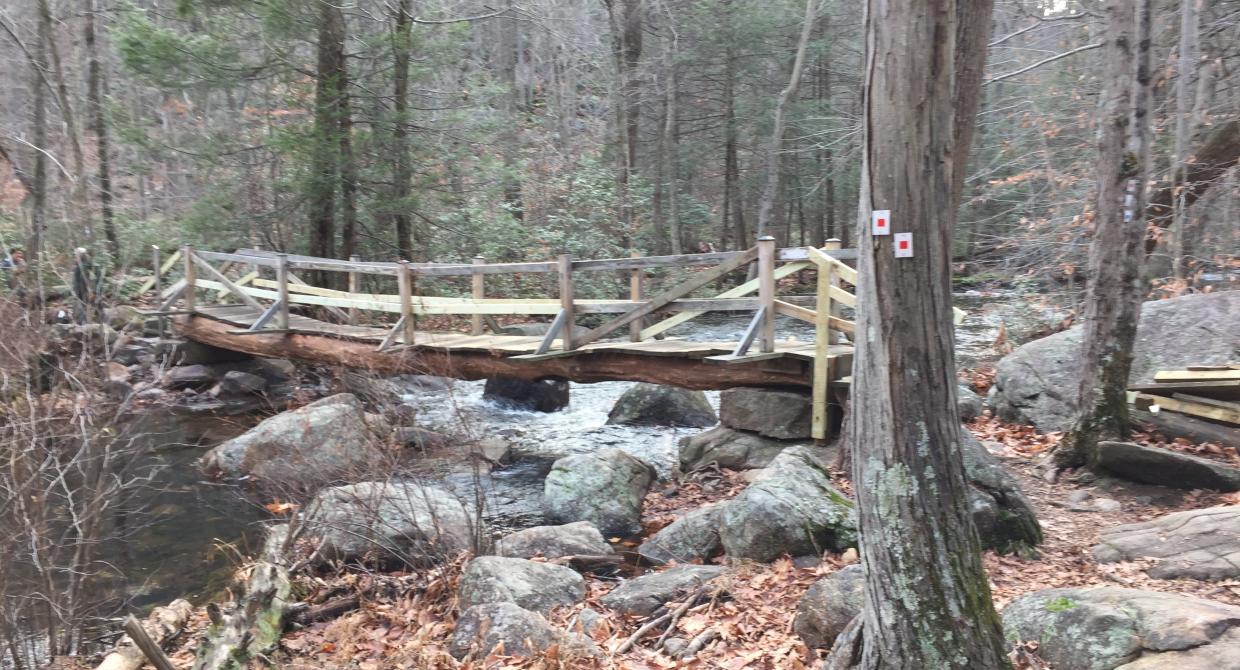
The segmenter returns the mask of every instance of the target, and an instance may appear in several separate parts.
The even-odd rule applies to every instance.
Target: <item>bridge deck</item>
[[[815,343],[779,339],[774,352],[750,355],[738,360],[729,358],[737,343],[721,341],[697,342],[671,338],[638,342],[595,342],[571,351],[532,356],[544,338],[537,336],[485,335],[416,331],[413,346],[406,346],[399,334],[393,347],[381,353],[375,349],[389,334],[389,328],[334,324],[290,313],[287,331],[244,333],[259,317],[261,312],[249,306],[197,306],[193,319],[181,317],[176,328],[193,339],[226,348],[264,356],[289,357],[325,364],[336,364],[394,372],[421,372],[470,379],[501,375],[525,378],[560,377],[583,382],[627,379],[706,389],[751,385],[774,386],[811,386]],[[838,369],[847,371],[854,347],[846,345],[830,345],[828,357],[842,362]]]

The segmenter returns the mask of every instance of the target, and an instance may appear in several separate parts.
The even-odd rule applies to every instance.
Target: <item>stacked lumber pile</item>
[[[1224,429],[1233,429],[1240,426],[1240,364],[1209,366],[1192,366],[1182,370],[1159,371],[1155,374],[1154,383],[1129,386],[1129,390],[1136,393],[1132,400],[1137,408],[1155,415],[1180,415],[1188,419],[1212,423]]]

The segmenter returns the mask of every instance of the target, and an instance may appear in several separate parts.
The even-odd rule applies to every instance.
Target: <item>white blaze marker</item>
[[[879,236],[890,235],[891,225],[890,210],[872,210],[872,235]]]
[[[912,233],[898,233],[894,235],[894,254],[896,258],[913,258]]]

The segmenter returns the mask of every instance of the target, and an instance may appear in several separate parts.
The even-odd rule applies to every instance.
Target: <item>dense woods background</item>
[[[549,257],[563,251],[586,257],[747,247],[762,227],[791,246],[838,236],[850,247],[857,203],[862,20],[855,3],[782,0],[532,0],[510,4],[455,0],[266,1],[24,0],[0,8],[0,176],[0,229],[6,244],[63,256],[80,244],[110,255],[115,265],[149,264],[148,245],[255,246],[328,256],[449,261],[481,254],[494,261]],[[1088,246],[1103,19],[1098,1],[1000,0],[955,247],[959,271],[1073,281]],[[1193,165],[1205,146],[1220,151],[1221,165],[1187,190],[1167,190],[1163,233],[1148,274],[1178,291],[1229,261],[1236,237],[1240,34],[1240,1],[1166,0],[1155,3],[1153,178],[1170,185],[1176,156]],[[788,86],[806,17],[811,18],[798,86]],[[783,97],[782,131],[772,137]]]

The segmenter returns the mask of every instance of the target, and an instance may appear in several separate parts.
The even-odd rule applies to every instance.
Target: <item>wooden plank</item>
[[[394,343],[399,333],[403,332],[405,323],[404,321],[405,317],[402,315],[390,330],[376,349],[377,352],[383,352]]]
[[[1196,416],[1226,423],[1240,425],[1240,409],[1232,410],[1216,407],[1195,402],[1191,402],[1141,393],[1138,393],[1136,397],[1139,409],[1144,402],[1156,405],[1165,410]]]
[[[1154,377],[1155,382],[1175,382],[1208,381],[1214,380],[1225,381],[1240,380],[1240,370],[1185,370],[1163,371],[1157,372]]]
[[[703,357],[703,360],[714,364],[719,364],[730,365],[734,364],[756,362],[781,358],[787,355],[783,352],[773,351],[774,352],[756,353],[749,353],[740,355],[732,354],[715,355]]]
[[[409,269],[407,261],[401,260],[399,264],[399,271],[397,276],[400,301],[401,322],[403,326],[403,343],[410,345],[415,343],[415,320],[412,302],[413,288],[413,276]]]
[[[690,279],[656,297],[642,306],[634,309],[592,330],[583,336],[581,342],[586,343],[594,341],[627,324],[657,311],[673,301],[686,295],[702,287],[736,269],[754,260],[757,256],[757,246],[737,257],[709,271],[698,273]],[[646,338],[646,330],[641,335]]]
[[[269,305],[267,309],[257,318],[249,328],[249,330],[254,331],[260,330],[265,326],[281,307],[281,304],[278,300]],[[281,328],[287,329],[287,322]]]
[[[795,305],[779,300],[775,300],[774,303],[776,313],[794,318],[803,321],[811,323],[816,323],[816,311]]]
[[[356,271],[348,272],[347,287],[350,294],[356,294],[360,292],[360,274]],[[357,325],[359,318],[359,312],[358,308],[350,308],[346,315],[346,322],[351,325]],[[355,263],[360,261],[360,257],[356,255],[351,255],[349,261]]]
[[[1240,370],[1240,364],[1221,364],[1219,365],[1188,365],[1185,369],[1192,371],[1223,370]]]
[[[682,313],[659,322],[642,330],[641,335],[643,339],[648,339],[686,322],[704,313],[704,311],[697,311],[693,312]],[[758,289],[759,283],[757,279],[752,279],[717,295],[715,299],[736,298],[750,294]],[[810,263],[800,262],[782,266],[774,271],[776,281],[814,266]]]
[[[851,335],[855,335],[855,322],[842,319],[833,316],[829,316],[829,321],[831,328],[835,330],[839,330]]]
[[[194,310],[195,292],[197,286],[195,270],[195,266],[191,259],[193,252],[191,245],[184,245],[182,252],[184,267],[184,285],[185,289],[182,294],[184,309],[192,312]]]
[[[829,383],[831,374],[829,356],[831,333],[830,324],[832,296],[831,288],[839,288],[833,285],[835,281],[835,269],[833,265],[823,264],[818,266],[816,288],[819,300],[814,313],[815,335],[815,343],[812,373],[811,420],[811,437],[816,440],[827,440],[828,402]]]
[[[566,351],[570,351],[575,348],[574,335],[575,320],[574,315],[574,287],[572,275],[573,268],[571,258],[568,254],[560,254],[557,261],[559,274],[559,296],[561,303],[561,308],[564,319],[561,324],[560,333],[562,348]]]
[[[154,262],[153,263],[153,275],[145,279],[138,289],[138,295],[157,287],[160,278],[170,270],[180,258],[182,252],[178,249],[164,261],[160,262],[160,247],[152,245]]]
[[[238,287],[242,287],[249,284],[258,278],[259,274],[256,269],[245,274],[233,283]],[[217,300],[223,299],[228,293],[228,289],[223,289],[217,292],[216,297]]]
[[[197,250],[196,255],[205,261],[228,262],[233,262],[274,267],[275,265],[275,259],[271,258],[239,253],[225,253]]]
[[[730,355],[736,357],[744,356],[757,336],[764,319],[766,307],[761,305],[755,312],[749,324],[735,348]]]
[[[1217,381],[1171,382],[1144,384],[1134,384],[1129,386],[1129,390],[1149,393],[1157,395],[1165,395],[1169,393],[1183,392],[1198,395],[1221,397],[1225,399],[1240,399],[1240,380],[1221,380]]]
[[[642,295],[642,287],[643,271],[640,267],[630,270],[630,300],[636,302],[640,302]],[[641,332],[644,326],[644,319],[636,319],[630,325],[630,341],[635,342],[641,342]],[[639,252],[635,249],[631,251],[631,256],[635,258],[639,256]]]
[[[290,308],[289,297],[290,273],[287,255],[281,254],[277,259],[276,269],[278,286],[277,291],[277,302],[280,306],[277,315],[277,329],[285,329],[289,327]]]
[[[485,275],[478,273],[474,273],[471,278],[471,295],[474,300],[481,300],[485,299]],[[481,335],[483,332],[483,316],[479,314],[471,316],[471,333],[475,335]],[[485,258],[481,256],[475,256],[473,259],[473,265],[481,265],[485,264]]]
[[[1197,403],[1234,411],[1240,412],[1240,404],[1228,401],[1181,393],[1173,393],[1172,398],[1178,400]]]
[[[569,311],[562,309],[557,314],[555,318],[550,325],[546,333],[535,351],[536,354],[546,354],[556,339],[556,335],[563,330],[563,325],[568,319]]]
[[[238,299],[242,302],[252,307],[261,311],[265,307],[247,293],[240,287],[236,285],[224,275],[195,253],[188,253],[187,257],[193,260],[194,264],[202,269],[218,283],[222,285]]]
[[[837,260],[824,251],[810,247],[808,250],[811,260],[820,267],[824,265],[830,265],[834,267],[836,273],[839,277],[855,286],[858,280],[858,276],[856,270]]]
[[[758,257],[757,279],[759,280],[759,299],[762,309],[762,318],[758,336],[760,351],[764,353],[774,352],[775,338],[775,323],[777,311],[776,304],[776,281],[774,277],[775,245],[775,238],[769,235],[757,239]]]

